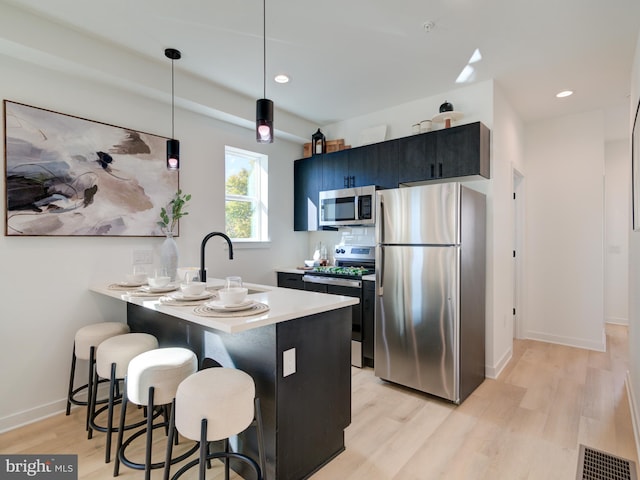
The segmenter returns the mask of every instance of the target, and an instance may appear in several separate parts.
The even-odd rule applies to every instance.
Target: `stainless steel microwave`
[[[366,186],[327,191],[323,191],[319,193],[320,226],[344,226],[375,225],[375,205],[376,185]]]

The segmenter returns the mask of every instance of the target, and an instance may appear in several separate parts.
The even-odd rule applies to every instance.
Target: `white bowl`
[[[188,283],[182,283],[180,287],[183,294],[188,295],[201,295],[204,291],[206,286],[206,282],[190,282]]]
[[[248,292],[248,288],[238,287],[231,288],[223,288],[217,291],[221,302],[226,306],[239,304],[244,301],[246,297]]]
[[[153,288],[159,288],[167,286],[170,282],[170,277],[168,276],[157,276],[151,277],[151,276],[147,278],[148,285]]]

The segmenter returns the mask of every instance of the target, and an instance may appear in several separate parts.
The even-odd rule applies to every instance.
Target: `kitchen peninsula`
[[[351,422],[351,306],[359,303],[356,298],[244,283],[249,289],[249,298],[268,306],[266,313],[241,317],[207,317],[196,315],[193,307],[164,305],[155,297],[135,296],[103,286],[90,288],[94,292],[127,302],[127,321],[133,332],[145,332],[156,336],[161,347],[182,346],[194,350],[200,362],[210,359],[225,367],[238,368],[250,374],[254,379],[263,417],[267,463],[267,479],[294,480],[306,478],[344,450],[344,430]],[[250,429],[240,436],[242,450],[257,459],[257,443],[254,430]],[[207,288],[215,288],[222,280],[210,280]]]

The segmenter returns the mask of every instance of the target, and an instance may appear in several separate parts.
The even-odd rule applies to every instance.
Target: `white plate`
[[[249,299],[237,304],[229,305],[225,305],[219,300],[212,301],[206,303],[206,306],[216,310],[227,311],[237,311],[244,310],[248,309],[252,307],[255,301]]]
[[[146,283],[142,282],[133,282],[124,281],[120,282],[117,282],[116,285],[122,287],[140,287]]]
[[[142,290],[147,292],[154,293],[164,293],[173,291],[177,289],[176,285],[169,284],[163,287],[155,287],[145,286],[141,287]]]
[[[168,295],[175,300],[180,301],[188,301],[201,300],[209,298],[213,296],[212,292],[205,291],[200,294],[196,295],[188,295],[181,292],[175,292]]]

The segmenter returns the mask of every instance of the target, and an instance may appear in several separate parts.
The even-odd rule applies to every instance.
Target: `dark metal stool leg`
[[[75,348],[75,341],[73,347],[71,363],[70,372],[69,384],[67,401],[66,408],[66,416],[70,415],[71,403],[71,399],[73,391],[74,380],[75,376],[76,361]]]
[[[208,455],[207,429],[207,422],[206,418],[202,419],[201,426],[200,450],[199,467],[199,480],[205,480],[206,474],[206,466]]]
[[[171,405],[168,432],[164,471],[163,480],[169,480],[172,453],[174,438],[175,435],[177,441],[177,437],[175,429],[175,398],[174,398]]]
[[[127,394],[126,396],[127,388],[127,380],[125,376],[123,391],[121,407],[120,423],[119,424],[114,465],[114,471],[113,476],[115,477],[119,475],[120,457],[119,453],[122,447],[124,433],[126,420],[126,412],[128,401]]]
[[[105,451],[105,463],[110,463],[111,449],[113,426],[113,415],[115,399],[115,385],[117,381],[116,378],[116,363],[112,363],[111,368],[110,382],[109,391],[108,414],[107,423],[106,440]]]
[[[97,371],[94,367],[93,375],[92,390],[90,397],[90,419],[87,438],[92,439],[93,429],[92,423],[95,421],[96,411],[96,406],[97,390],[98,382]]]

